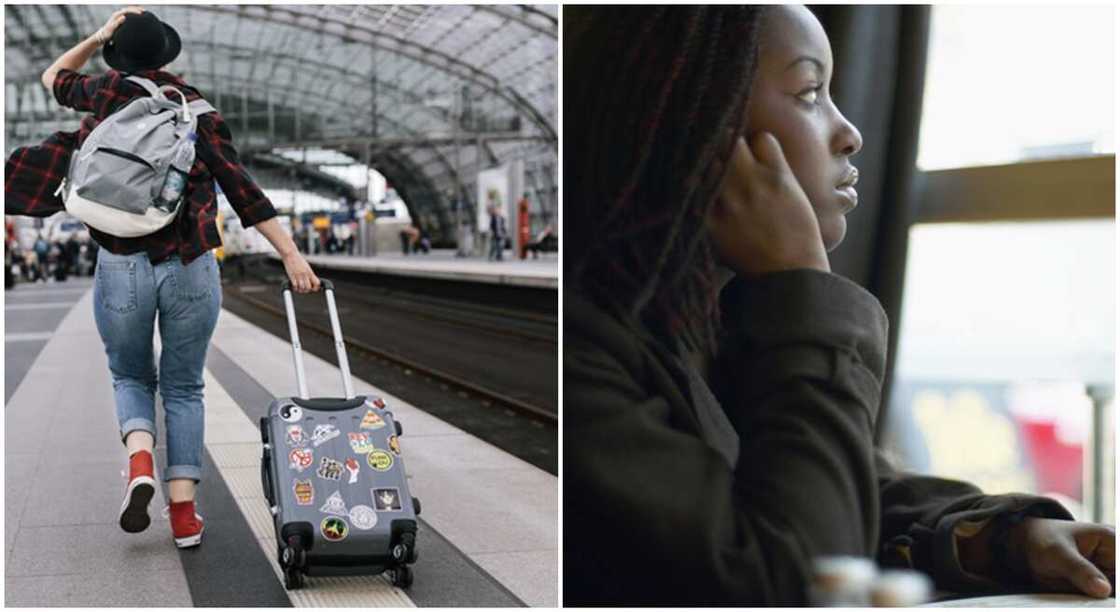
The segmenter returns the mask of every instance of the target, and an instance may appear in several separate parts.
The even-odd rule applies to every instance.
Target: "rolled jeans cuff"
[[[197,483],[201,480],[201,470],[200,466],[188,465],[176,465],[172,466],[168,466],[164,472],[163,482],[168,482],[177,479],[190,479]]]
[[[121,433],[121,440],[123,445],[129,433],[137,430],[150,432],[154,440],[156,436],[155,424],[150,420],[143,418],[135,417],[129,419],[123,423],[120,429]]]

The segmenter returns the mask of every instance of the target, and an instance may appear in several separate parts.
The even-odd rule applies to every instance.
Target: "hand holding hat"
[[[113,13],[104,26],[94,34],[99,44],[103,46],[110,40],[117,29],[125,21],[127,13],[140,14],[143,12],[143,8],[139,6],[132,6],[119,10]]]

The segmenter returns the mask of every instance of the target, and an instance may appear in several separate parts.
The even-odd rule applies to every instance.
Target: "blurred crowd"
[[[21,244],[9,227],[5,244],[5,287],[10,288],[18,282],[64,282],[71,276],[92,276],[96,265],[98,247],[95,241],[73,232],[64,238],[58,237],[49,241],[46,230],[40,231],[28,248]]]
[[[346,223],[330,225],[317,229],[305,224],[293,228],[293,237],[298,249],[303,253],[312,254],[328,253],[327,254],[345,253],[350,255],[354,255],[358,224],[355,220]],[[311,252],[308,252],[308,232],[313,232],[317,233],[317,239],[312,241]]]

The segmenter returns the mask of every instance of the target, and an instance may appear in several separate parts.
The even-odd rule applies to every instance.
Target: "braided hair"
[[[737,139],[743,134],[746,105],[756,66],[761,6],[577,6],[564,8],[564,198],[566,231],[565,280],[598,301],[621,306],[653,332],[667,338],[680,337],[689,350],[712,351],[718,319],[715,258],[704,224]]]

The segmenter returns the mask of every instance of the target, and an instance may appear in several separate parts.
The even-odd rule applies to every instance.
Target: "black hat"
[[[181,51],[181,40],[177,32],[167,24],[162,22],[151,12],[145,11],[139,14],[127,14],[123,23],[119,26],[103,49],[104,60],[109,66],[119,71],[129,73],[159,68],[173,61]]]

